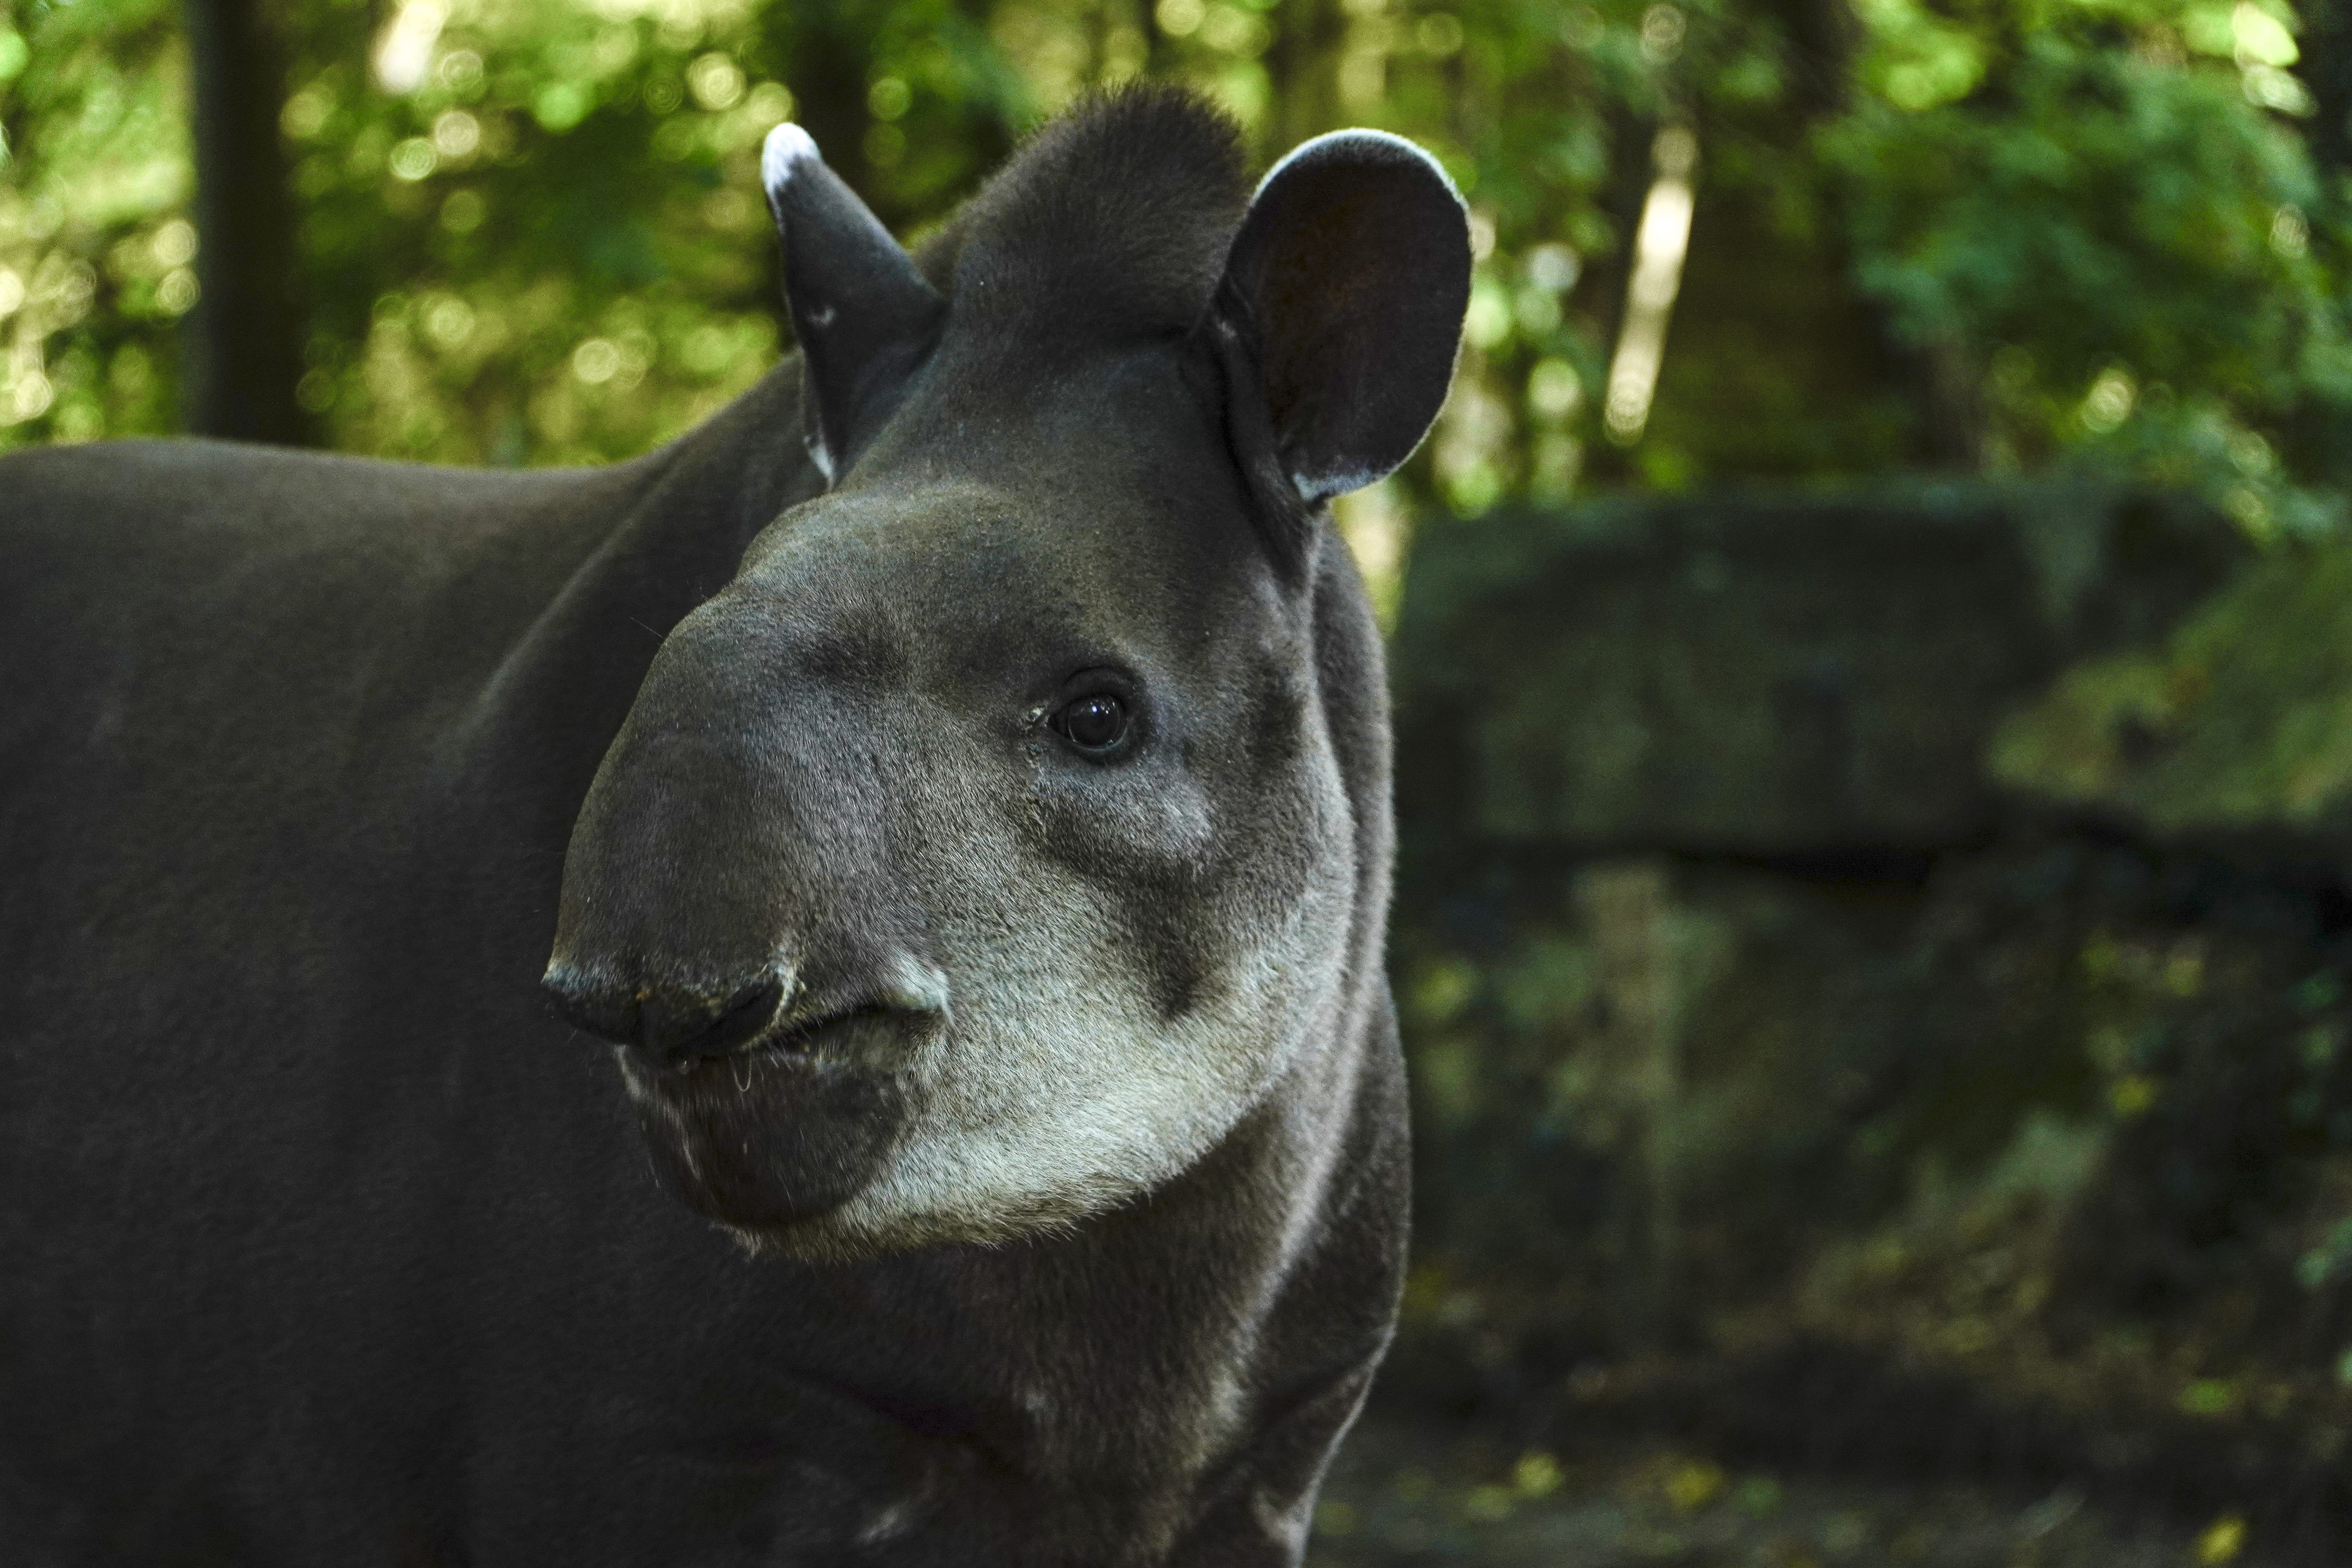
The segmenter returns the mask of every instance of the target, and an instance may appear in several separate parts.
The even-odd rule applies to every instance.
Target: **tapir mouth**
[[[814,1060],[846,1060],[858,1040],[891,1026],[891,1008],[878,1002],[870,1002],[813,1018],[778,1018],[726,1056],[806,1056]]]
[[[802,1058],[811,1062],[847,1062],[859,1054],[854,1047],[875,1035],[893,1029],[892,1008],[876,1002],[845,1008],[816,1016],[793,1017],[774,1015],[740,1032],[739,1037],[712,1042],[713,1047],[696,1056],[667,1064],[658,1069],[668,1076],[685,1077],[722,1069],[752,1058]]]
[[[782,1020],[745,1036],[727,1051],[662,1062],[632,1047],[618,1053],[656,1165],[690,1206],[742,1232],[775,1235],[836,1208],[870,1183],[888,1161],[908,1120],[913,1089],[903,1059],[922,1023],[885,1005],[862,1005],[815,1016]]]
[[[848,1202],[889,1163],[919,1093],[913,1061],[950,1028],[944,977],[909,958],[893,964],[834,964],[808,981],[783,965],[726,990],[668,985],[564,960],[551,962],[546,989],[575,1026],[610,1040],[657,1168],[694,1208],[743,1233],[779,1234]]]

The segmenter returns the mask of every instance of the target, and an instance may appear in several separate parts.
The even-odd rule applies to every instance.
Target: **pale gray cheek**
[[[1127,779],[1118,776],[1038,779],[1006,824],[1021,836],[1021,853],[1082,868],[1094,876],[1110,875],[1112,867],[1129,866],[1141,872],[1198,875],[1214,862],[1220,850],[1216,814],[1206,789],[1189,773],[1163,773]]]
[[[1129,793],[1089,790],[1078,800],[1012,778],[1003,791],[976,790],[939,770],[907,778],[893,811],[892,837],[900,876],[922,890],[926,933],[921,954],[900,953],[886,981],[900,1005],[952,1009],[951,1026],[928,1039],[907,1068],[923,1106],[889,1168],[839,1216],[838,1237],[806,1242],[861,1251],[945,1239],[998,1239],[1073,1222],[1164,1181],[1201,1156],[1263,1092],[1318,1010],[1347,934],[1353,850],[1345,798],[1320,734],[1312,734],[1283,797],[1251,803],[1276,824],[1287,853],[1276,861],[1218,841],[1216,815],[1198,781],[1181,773]],[[1203,1006],[1172,1022],[1162,1016],[1154,982],[1129,933],[1138,896],[1172,897],[1221,852],[1240,856],[1222,890],[1202,889]],[[1093,837],[1092,854],[1043,853],[1036,835],[1059,829]],[[1121,862],[1180,879],[1157,892],[1116,871]]]
[[[1198,781],[1186,773],[1120,803],[1123,808],[1109,815],[1102,826],[1108,835],[1129,848],[1180,862],[1197,864],[1206,860],[1214,847],[1215,819],[1208,794]]]

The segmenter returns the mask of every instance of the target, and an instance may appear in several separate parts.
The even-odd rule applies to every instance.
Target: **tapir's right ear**
[[[1229,363],[1246,381],[1252,358],[1263,393],[1263,432],[1235,429],[1245,467],[1278,468],[1296,548],[1304,551],[1306,516],[1318,502],[1375,481],[1406,460],[1425,435],[1446,397],[1468,299],[1472,259],[1465,207],[1454,184],[1433,158],[1414,144],[1384,132],[1354,129],[1313,138],[1278,163],[1259,186],[1233,244],[1209,324],[1240,352]],[[1270,441],[1271,465],[1249,448]],[[1276,476],[1253,473],[1262,489]]]
[[[829,483],[846,470],[857,448],[886,422],[910,376],[929,355],[947,308],[906,252],[855,193],[824,163],[807,132],[789,121],[773,128],[762,147],[761,178],[782,239],[785,292],[803,361],[805,439],[812,458]]]

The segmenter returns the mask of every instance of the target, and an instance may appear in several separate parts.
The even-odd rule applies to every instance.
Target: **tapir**
[[[1140,88],[1092,100],[1042,129],[917,253],[904,250],[792,124],[762,154],[797,352],[708,423],[644,458],[582,471],[476,472],[185,440],[34,449],[0,465],[0,1559],[8,1564],[1294,1564],[1323,1473],[1384,1352],[1400,1297],[1409,1188],[1401,1061],[1381,961],[1392,847],[1381,640],[1328,502],[1405,460],[1446,396],[1472,266],[1463,203],[1437,163],[1392,135],[1349,131],[1305,142],[1252,188],[1234,126],[1183,91]]]

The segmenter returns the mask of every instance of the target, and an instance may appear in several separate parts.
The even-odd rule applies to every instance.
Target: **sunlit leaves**
[[[74,7],[0,8],[0,125],[9,154],[0,164],[0,444],[33,439],[84,439],[120,431],[169,427],[173,414],[173,319],[194,303],[193,229],[172,219],[188,195],[190,166],[173,9],[161,0],[89,0]]]
[[[796,117],[892,225],[917,231],[945,215],[1026,128],[1086,89],[1148,74],[1199,83],[1241,116],[1261,158],[1340,123],[1379,124],[1428,145],[1469,195],[1478,264],[1457,390],[1427,454],[1394,481],[1392,500],[1475,511],[1512,494],[1562,497],[1589,472],[1655,483],[1869,470],[1905,452],[1901,400],[1855,327],[1858,294],[1881,302],[1892,329],[1973,390],[1995,467],[2091,458],[2210,489],[2259,532],[2314,520],[2312,410],[2352,405],[2352,356],[2335,304],[2341,241],[2284,110],[2305,108],[2294,14],[2280,0],[2010,0],[1958,9],[1917,0],[1862,0],[1849,57],[1794,33],[1784,13],[1710,0],[391,0],[284,8],[290,68],[280,121],[302,223],[310,344],[298,397],[338,446],[429,458],[530,463],[613,458],[684,427],[762,371],[779,353],[773,248],[752,165],[764,131]],[[180,316],[194,302],[182,62],[166,0],[87,0],[35,10],[0,1],[0,442],[171,427]],[[1629,452],[1594,446],[1655,131],[1685,122],[1701,132],[1688,289],[1667,336],[1653,420]]]
[[[1860,67],[1865,80],[1897,108],[1913,111],[1929,109],[1965,97],[1982,81],[1988,61],[1988,42],[1916,0],[1863,0],[1858,9],[1871,33],[1872,46]]]
[[[2100,455],[2163,480],[2210,488],[2258,534],[2333,514],[2271,458],[2261,428],[2311,404],[2345,405],[2346,325],[2336,286],[2312,254],[2305,216],[2319,191],[2299,141],[2248,100],[2240,74],[2294,59],[2293,37],[2272,14],[2249,5],[2142,15],[2158,43],[2177,37],[2205,55],[2228,47],[2231,58],[2210,63],[2179,48],[2119,49],[2101,32],[2050,28],[2002,40],[1997,92],[1924,107],[1904,102],[1889,79],[1885,100],[1860,104],[1822,143],[1832,164],[1843,170],[1860,286],[1885,300],[1906,337],[1948,353],[1979,356],[1995,461],[2027,466],[2072,451]],[[1869,13],[1875,25],[1894,14],[1885,0]]]
[[[769,314],[769,253],[751,163],[760,136],[794,110],[791,91],[751,63],[764,47],[759,15],[742,5],[422,4],[408,0],[364,47],[370,72],[350,68],[362,43],[337,12],[307,13],[284,129],[307,153],[296,168],[314,281],[316,327],[301,396],[340,446],[461,461],[544,462],[618,457],[677,432],[773,363],[775,332],[729,335],[726,363],[685,350],[703,326]]]
[[[805,110],[785,82],[796,71],[829,92],[846,67],[854,102],[874,68],[872,134],[830,139],[826,153],[896,220],[935,213],[1003,153],[1028,99],[974,21],[947,5],[752,5],[740,0],[399,0],[379,8],[299,4],[277,11],[290,64],[280,117],[300,219],[310,346],[297,398],[336,446],[457,461],[548,462],[621,457],[687,426],[775,362],[774,249],[756,186],[756,147],[770,127]],[[162,224],[191,236],[184,63],[169,0],[83,0],[23,16],[0,0],[0,65],[22,49],[31,68],[0,73],[0,132],[24,154],[0,170],[0,265],[16,297],[0,317],[0,443],[171,428],[175,400],[173,319],[194,303],[194,272],[147,244]],[[604,362],[587,343],[614,345],[610,374],[576,375]],[[109,368],[128,342],[142,346],[120,377]]]

